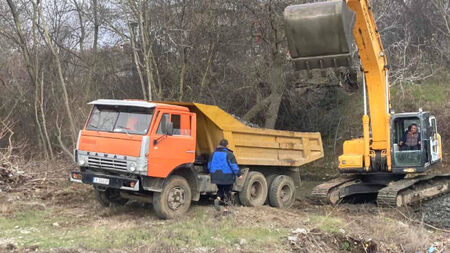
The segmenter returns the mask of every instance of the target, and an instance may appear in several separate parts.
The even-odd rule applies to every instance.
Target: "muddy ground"
[[[431,224],[439,227],[450,228],[450,194],[446,194],[435,199],[430,200],[423,204],[423,206],[419,208],[424,218],[424,221]]]
[[[3,170],[0,197],[0,251],[5,252],[216,252],[416,252],[426,252],[432,247],[437,252],[450,252],[450,230],[444,227],[448,226],[449,204],[450,195],[428,202],[418,207],[397,209],[379,208],[374,203],[342,204],[336,207],[312,205],[305,199],[309,190],[323,178],[307,176],[301,189],[301,200],[297,201],[293,208],[285,210],[265,206],[259,208],[233,207],[231,215],[225,217],[219,212],[215,211],[210,200],[206,198],[192,206],[187,215],[179,219],[164,221],[157,218],[150,205],[132,202],[121,208],[103,208],[95,201],[91,186],[68,183],[67,176],[72,166],[70,162],[47,164],[38,163],[19,166],[14,175],[7,175],[6,181]]]

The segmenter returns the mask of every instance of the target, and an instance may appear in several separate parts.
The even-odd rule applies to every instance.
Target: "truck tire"
[[[262,173],[254,171],[248,173],[248,175],[245,183],[241,192],[239,192],[239,198],[242,204],[245,206],[255,207],[263,205],[267,197],[267,183],[266,179]]]
[[[95,195],[97,200],[101,205],[105,207],[116,206],[121,206],[125,205],[128,201],[129,200],[120,196],[120,191],[115,189],[106,189],[105,191],[101,191],[97,189],[94,188]]]
[[[270,189],[270,187],[274,179],[274,178],[278,176],[278,174],[271,174],[267,176],[266,177],[267,184],[269,191]],[[265,204],[269,204],[269,196],[268,194],[266,200],[264,204],[267,205]]]
[[[288,176],[284,175],[279,175],[273,179],[273,181],[270,186],[269,191],[269,202],[271,206],[281,208],[290,208],[295,201],[295,184],[292,178]]]
[[[169,177],[166,182],[161,192],[155,192],[153,196],[153,206],[156,213],[159,218],[164,219],[170,219],[181,216],[187,212],[190,206],[191,202],[191,190],[189,185],[187,181],[184,177],[175,175]]]

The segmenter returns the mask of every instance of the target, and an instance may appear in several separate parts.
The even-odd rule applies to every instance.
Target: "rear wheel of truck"
[[[262,173],[254,171],[248,173],[248,175],[245,183],[241,192],[239,192],[239,198],[241,202],[244,206],[248,206],[252,207],[261,206],[263,205],[267,197],[268,188],[266,179]]]
[[[190,206],[191,202],[191,190],[189,185],[186,179],[180,176],[175,175],[169,177],[166,182],[161,192],[155,192],[153,196],[153,206],[157,216],[163,219],[170,219],[181,216],[187,212]]]
[[[270,187],[272,183],[275,178],[276,177],[280,175],[276,174],[271,174],[267,176],[266,175],[266,180],[269,191],[270,191]],[[270,204],[269,199],[269,193],[267,196],[264,204]]]
[[[116,206],[120,206],[125,205],[128,201],[128,199],[121,197],[120,192],[119,190],[113,189],[107,189],[103,191],[94,188],[95,195],[97,200],[101,205],[105,207]]]
[[[295,201],[295,184],[292,178],[288,176],[284,175],[280,175],[275,177],[270,185],[269,192],[269,202],[271,206],[281,208],[290,208]]]

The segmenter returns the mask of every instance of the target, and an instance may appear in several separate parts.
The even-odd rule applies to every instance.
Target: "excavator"
[[[337,204],[348,197],[355,196],[376,196],[377,205],[396,207],[410,205],[450,192],[450,174],[429,175],[428,171],[442,160],[442,142],[436,126],[436,118],[429,112],[420,109],[416,112],[395,113],[391,108],[390,101],[389,68],[386,52],[383,47],[369,0],[336,0],[338,1],[319,2],[288,6],[284,12],[285,30],[288,43],[290,59],[295,69],[299,71],[309,71],[316,69],[352,67],[352,46],[354,41],[358,49],[363,86],[364,112],[362,119],[363,133],[361,138],[344,141],[343,154],[338,157],[340,177],[316,186],[311,193],[312,201],[324,204]],[[408,133],[417,137],[409,139],[417,145],[411,147],[405,146],[404,139]],[[416,133],[410,132],[411,128],[415,129]]]

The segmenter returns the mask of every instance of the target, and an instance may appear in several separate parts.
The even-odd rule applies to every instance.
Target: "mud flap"
[[[242,178],[236,178],[236,180],[233,186],[233,191],[240,192],[242,189],[247,178],[247,176],[249,172],[249,168],[244,168],[240,170],[242,171],[241,172]]]

